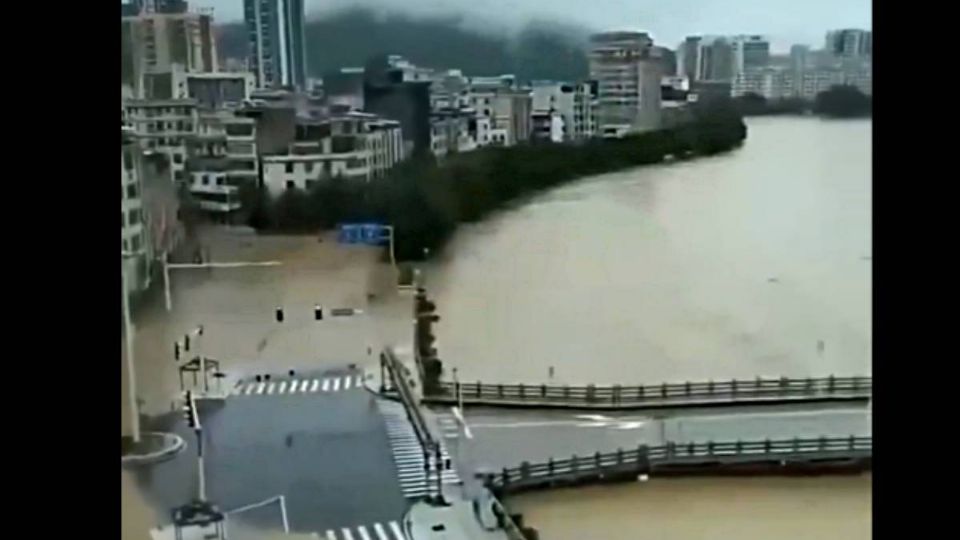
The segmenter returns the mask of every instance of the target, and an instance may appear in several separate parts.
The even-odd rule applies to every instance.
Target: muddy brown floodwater
[[[740,478],[654,478],[644,483],[566,489],[518,496],[509,500],[511,512],[522,512],[526,524],[537,528],[544,539],[557,540],[603,539],[608,540],[729,540],[868,540],[871,536],[871,475],[855,476],[774,478],[768,477]]]

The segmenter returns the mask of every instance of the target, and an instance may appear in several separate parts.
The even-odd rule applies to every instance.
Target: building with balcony
[[[208,72],[198,73],[186,71],[182,65],[174,64],[169,71],[153,71],[144,73],[140,98],[153,100],[166,99],[195,99],[198,108],[210,110],[225,108],[237,108],[250,98],[255,90],[255,81],[252,73],[240,72]]]
[[[210,215],[217,221],[224,223],[229,223],[233,214],[241,209],[241,202],[239,196],[239,187],[230,183],[224,160],[218,160],[207,164],[198,163],[198,170],[191,171],[190,176],[189,190],[191,197],[197,204],[200,210]]]
[[[123,102],[123,120],[134,130],[143,149],[159,152],[167,155],[170,161],[170,168],[174,182],[187,182],[184,170],[188,143],[196,133],[198,122],[198,115],[196,101],[191,99],[155,100],[130,99]]]
[[[151,243],[147,240],[142,197],[141,168],[142,151],[132,130],[121,128],[121,251],[136,254],[136,256],[124,258],[124,263],[131,290],[143,290],[149,285],[148,271],[149,262],[152,258]]]
[[[538,82],[532,83],[532,107],[534,112],[555,110],[563,117],[563,140],[569,142],[585,140],[595,136],[597,129],[596,111],[598,104],[596,97],[596,84],[590,81],[576,83],[550,82]]]
[[[662,65],[653,46],[653,39],[645,32],[606,32],[591,36],[589,56],[590,78],[597,81],[598,125],[601,129],[608,127],[615,128],[604,132],[638,132],[660,128],[661,115],[661,92],[660,87]]]
[[[531,115],[531,141],[538,142],[563,143],[565,139],[565,130],[564,117],[559,111],[551,109],[552,110],[534,110]]]
[[[143,10],[121,17],[121,82],[133,88],[136,96],[143,96],[140,87],[144,73],[149,72],[169,72],[174,64],[180,65],[188,72],[209,72],[217,70],[217,57],[213,27],[212,15],[206,10],[188,11],[184,3],[180,3],[183,9],[174,9],[151,12]]]

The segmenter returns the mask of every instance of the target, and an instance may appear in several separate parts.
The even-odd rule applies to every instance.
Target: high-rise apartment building
[[[826,36],[825,50],[834,56],[849,58],[867,58],[872,56],[872,31],[857,29],[842,29],[828,32]]]
[[[186,11],[185,3],[177,10],[171,8],[166,12],[154,12],[144,9],[135,15],[121,17],[121,83],[133,89],[135,95],[140,95],[143,73],[171,71],[173,65],[178,65],[188,72],[208,72],[217,70],[217,57],[212,25],[212,16],[207,13]]]
[[[306,50],[304,24],[304,9],[303,0],[244,0],[244,15],[249,37],[249,68],[255,74],[258,88],[293,87],[299,89],[306,89]]]
[[[770,44],[768,40],[762,36],[756,35],[740,35],[732,37],[731,42],[734,51],[735,67],[735,74],[748,69],[763,68],[768,66],[770,57]]]
[[[617,133],[643,131],[659,128],[661,117],[661,88],[662,66],[651,37],[645,32],[607,32],[592,35],[589,56],[590,78],[597,81],[598,95],[598,121],[601,131]]]

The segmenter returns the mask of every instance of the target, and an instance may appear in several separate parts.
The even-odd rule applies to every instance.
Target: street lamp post
[[[128,382],[128,394],[131,419],[132,438],[134,443],[139,443],[141,438],[139,414],[136,393],[136,383],[134,355],[134,329],[129,302],[129,285],[125,262],[127,258],[136,257],[136,253],[121,251],[122,306],[123,310]]]

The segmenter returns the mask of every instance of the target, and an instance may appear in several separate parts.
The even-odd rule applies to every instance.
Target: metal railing
[[[650,385],[592,385],[580,386],[536,384],[491,384],[463,382],[440,382],[440,392],[424,397],[427,402],[453,402],[460,393],[465,404],[547,406],[573,407],[578,406],[616,408],[654,407],[658,406],[714,404],[745,402],[771,402],[857,399],[866,400],[872,396],[872,376],[836,377],[832,376],[815,378],[769,378],[739,379],[699,382],[665,383]]]
[[[711,466],[728,464],[797,463],[838,463],[872,458],[872,437],[844,437],[795,438],[791,439],[716,442],[712,441],[682,444],[672,443],[656,446],[642,445],[634,449],[617,451],[557,460],[551,459],[537,463],[523,462],[518,466],[504,469],[498,473],[486,475],[485,481],[489,488],[502,492],[515,491],[564,481],[597,479],[636,478],[636,475],[679,466]]]
[[[420,409],[416,398],[406,379],[404,366],[398,360],[390,348],[385,348],[381,354],[381,362],[386,369],[392,386],[396,391],[406,411],[411,424],[423,450],[427,452],[432,450],[435,442],[434,438],[430,432],[425,419]]]

